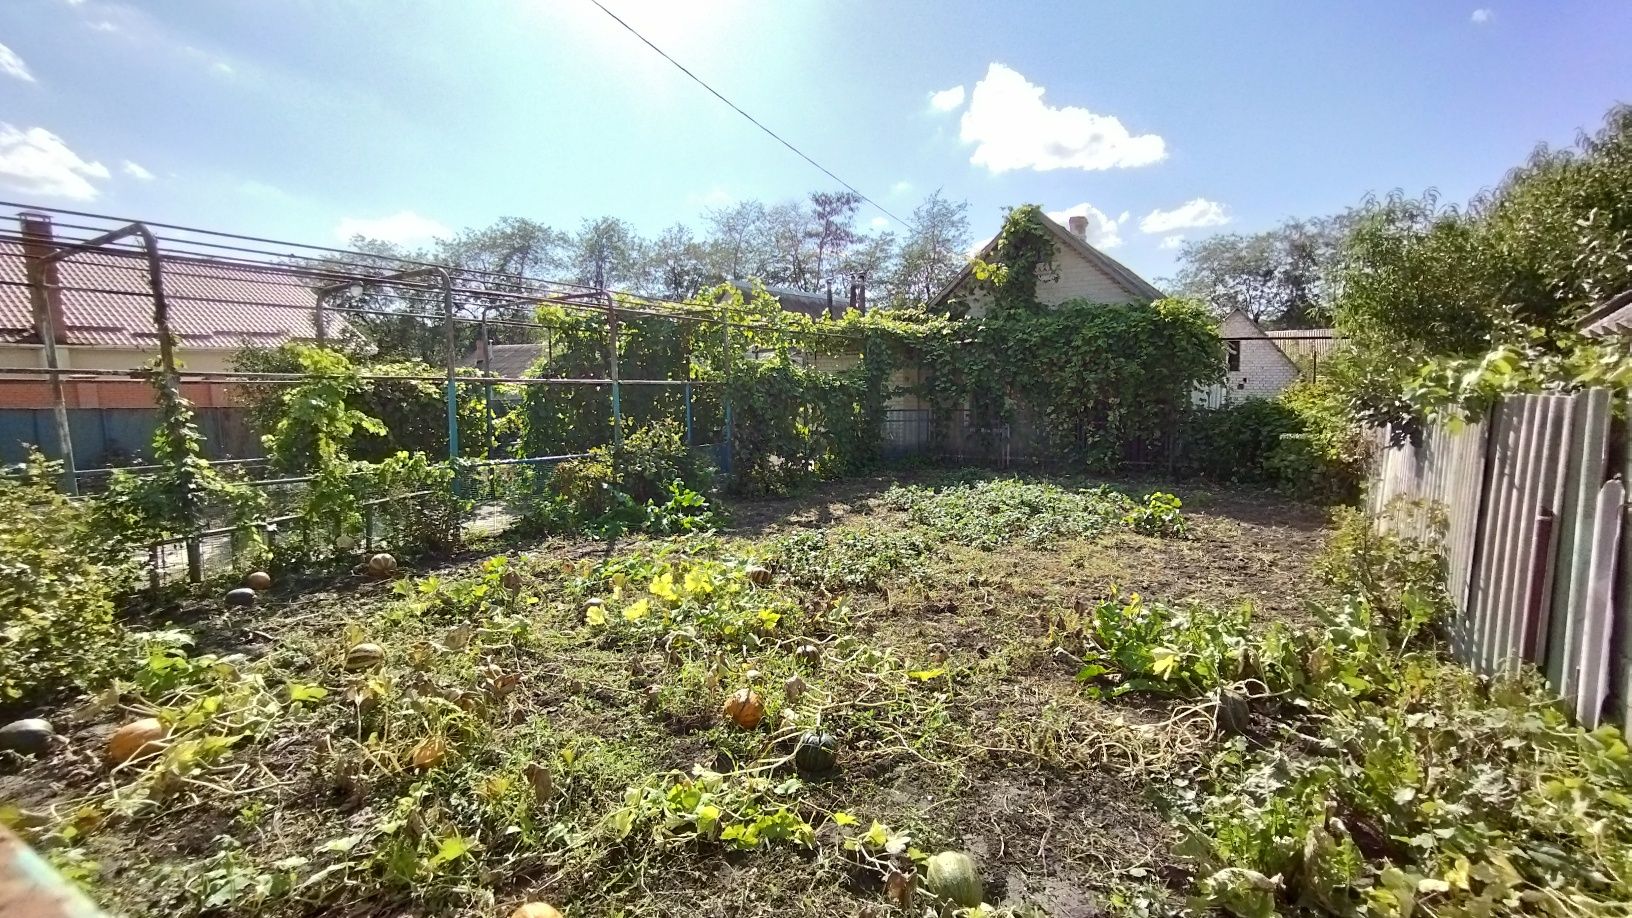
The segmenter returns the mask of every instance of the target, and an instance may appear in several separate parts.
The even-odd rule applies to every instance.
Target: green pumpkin
[[[947,851],[935,855],[928,860],[926,880],[929,890],[941,898],[969,909],[983,903],[983,887],[977,865],[970,856],[961,852]]]
[[[837,740],[833,735],[825,732],[814,731],[803,734],[799,739],[795,750],[794,761],[799,771],[811,774],[825,774],[832,771],[836,765],[837,755]]]

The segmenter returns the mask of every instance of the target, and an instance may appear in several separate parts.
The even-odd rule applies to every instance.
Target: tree
[[[787,201],[766,208],[763,224],[764,249],[762,253],[764,260],[750,271],[751,276],[762,278],[767,284],[791,287],[802,290],[814,290],[813,253],[810,249],[811,236],[809,215],[797,201]]]
[[[677,223],[665,230],[649,247],[649,273],[654,292],[659,296],[675,300],[689,299],[702,287],[718,282],[722,278],[710,268],[704,244],[697,241],[687,226]]]
[[[729,207],[711,209],[705,212],[704,220],[710,229],[705,244],[710,270],[728,280],[741,280],[749,276],[754,268],[768,260],[765,254],[766,228],[766,208],[759,201],[743,201]]]
[[[1255,234],[1222,234],[1187,243],[1181,248],[1179,274],[1170,282],[1178,294],[1203,300],[1222,315],[1238,308],[1254,320],[1285,328],[1311,327],[1330,319],[1330,288],[1343,240],[1353,219],[1348,214],[1336,217],[1290,220],[1273,229]]]
[[[645,286],[645,244],[628,222],[609,216],[584,220],[573,242],[571,261],[574,282],[598,289],[636,289]]]
[[[860,195],[849,191],[839,192],[812,192],[809,197],[812,206],[811,225],[807,230],[814,250],[813,273],[808,281],[817,287],[832,280],[830,274],[842,259],[846,250],[859,239],[852,226],[861,201]]]
[[[914,210],[911,227],[901,248],[898,268],[888,286],[895,299],[918,304],[926,303],[957,275],[967,261],[967,252],[970,247],[967,202],[950,202],[938,188]]]

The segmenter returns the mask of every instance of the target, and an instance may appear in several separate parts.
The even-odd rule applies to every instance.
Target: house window
[[[1226,341],[1226,350],[1227,370],[1231,372],[1239,372],[1241,368],[1241,346],[1242,342],[1238,340]]]

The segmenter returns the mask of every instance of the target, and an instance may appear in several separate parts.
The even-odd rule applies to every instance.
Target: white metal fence
[[[1615,392],[1597,389],[1574,393],[1506,397],[1478,423],[1430,425],[1417,443],[1388,448],[1386,434],[1373,474],[1368,507],[1378,527],[1404,535],[1445,539],[1450,592],[1459,614],[1451,629],[1455,655],[1481,672],[1496,673],[1525,660],[1535,664],[1587,727],[1603,721],[1627,724],[1632,710],[1632,632],[1632,539],[1621,538],[1627,508],[1625,482],[1632,469],[1624,426],[1611,416]]]

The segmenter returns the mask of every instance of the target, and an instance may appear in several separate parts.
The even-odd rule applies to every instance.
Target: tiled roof
[[[519,344],[490,344],[491,366],[487,368],[493,376],[504,378],[526,378],[529,370],[537,361],[545,356],[545,346],[541,344],[523,343]],[[462,365],[482,369],[479,348],[466,357]]]
[[[203,349],[236,349],[246,344],[273,346],[293,340],[314,340],[315,291],[296,276],[273,269],[231,264],[205,259],[166,256],[163,275],[171,329],[181,347]],[[58,262],[68,345],[155,349],[158,341],[145,259],[137,255],[112,252],[81,252]],[[0,239],[0,343],[33,343],[39,340],[34,328],[23,250],[16,240]],[[339,335],[344,328],[339,316],[328,319],[330,334]]]

